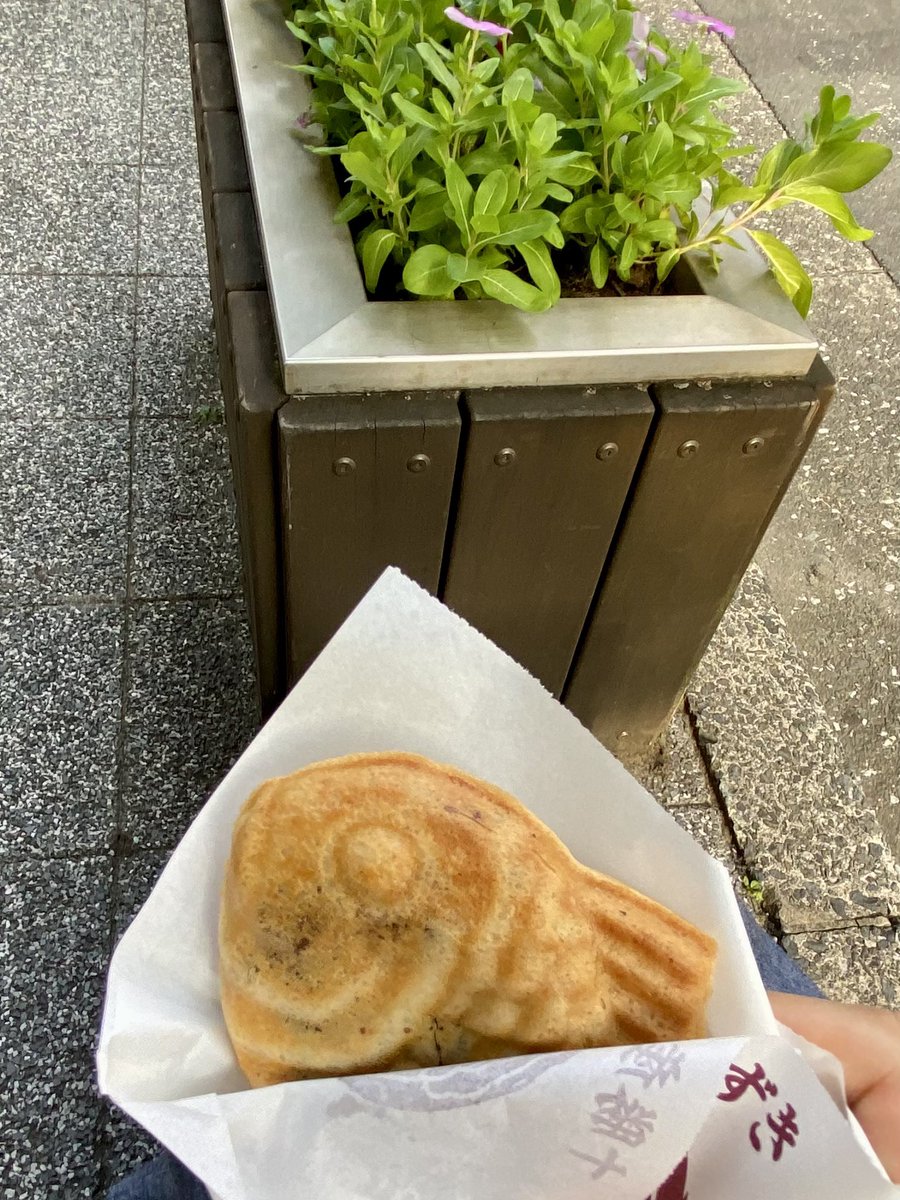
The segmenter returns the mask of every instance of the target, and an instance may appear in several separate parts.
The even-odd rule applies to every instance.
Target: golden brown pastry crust
[[[715,957],[715,941],[684,920],[626,886],[578,864],[557,837],[511,796],[454,768],[400,752],[356,755],[322,762],[264,784],[248,799],[237,820],[224,884],[220,926],[221,987],[226,1023],[241,1067],[254,1087],[306,1078],[416,1067],[532,1052],[702,1037]]]

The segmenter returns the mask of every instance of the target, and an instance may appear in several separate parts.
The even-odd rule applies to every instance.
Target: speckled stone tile
[[[222,595],[236,593],[240,586],[240,558],[225,426],[194,419],[176,421],[142,418],[137,421],[133,484],[134,519],[132,588],[137,597],[186,594]]]
[[[0,603],[21,603],[32,599],[58,597],[116,597],[123,594],[125,575],[129,436],[126,420],[107,421],[64,419],[44,421],[20,418],[0,423],[0,528],[4,530],[0,545]]]
[[[154,1138],[108,1100],[103,1100],[103,1158],[110,1183],[116,1183],[132,1170],[156,1155],[161,1148]],[[117,866],[113,919],[116,940],[121,937],[148,897],[170,854],[169,850],[152,849],[130,852],[119,859]]]
[[[80,274],[132,274],[136,268],[138,168],[125,165],[99,165],[81,160],[51,163],[12,153],[6,161],[0,160],[0,272]]]
[[[183,167],[144,166],[141,205],[141,238],[139,271],[143,274],[172,275],[195,275],[206,277],[207,265],[199,179],[195,163],[191,171]]]
[[[64,854],[107,849],[112,831],[120,696],[122,641],[122,610],[118,606],[91,608],[52,606],[0,610],[0,709],[3,713],[3,752],[0,758],[0,844],[7,855]]]
[[[840,277],[820,282],[813,321],[838,382],[836,397],[757,555],[792,637],[806,657],[807,666],[849,757],[895,851],[900,851],[900,669],[896,650],[900,645],[900,294],[888,278],[882,274]]]
[[[177,842],[210,793],[254,735],[258,725],[250,639],[243,605],[237,602],[192,602],[146,603],[135,608],[132,630],[133,656],[126,724],[126,829],[138,846],[171,847]]]
[[[688,719],[683,711],[677,711],[666,732],[653,752],[638,762],[628,762],[624,764],[661,805],[669,810],[684,806],[715,805],[715,798],[710,786],[705,766],[692,734]]]
[[[106,1101],[104,1105],[106,1116],[103,1133],[104,1141],[104,1155],[106,1166],[106,1177],[112,1186],[138,1167],[154,1158],[161,1150],[159,1143],[145,1130],[124,1113]]]
[[[184,165],[192,171],[196,170],[197,154],[192,102],[188,41],[183,4],[172,5],[166,0],[147,0],[147,43],[143,154],[145,163],[157,165]]]
[[[44,72],[72,74],[114,75],[128,63],[140,64],[143,52],[144,5],[131,0],[80,0],[74,13],[70,7],[41,0],[11,0],[3,5],[5,19],[0,24],[0,58],[6,71],[25,63],[36,73]]]
[[[144,415],[186,417],[211,407],[222,408],[215,334],[212,328],[212,309],[207,280],[199,277],[142,278],[139,283],[136,365],[136,394],[138,411]]]
[[[127,417],[131,406],[134,323],[134,282],[124,278],[34,277],[0,276],[0,381],[5,417]]]
[[[0,1053],[4,1066],[0,1081],[0,1159],[5,1195],[18,1197],[93,1198],[100,1174],[94,1146],[101,1104],[93,1086],[93,1049],[99,1019],[109,927],[110,858],[102,857],[70,861],[0,860],[4,901],[0,911],[0,960],[16,969],[3,971],[0,981]]]
[[[735,866],[730,839],[718,808],[710,806],[700,806],[680,806],[671,810],[671,815],[695,840],[701,848],[724,865],[734,874]]]
[[[3,158],[23,157],[42,163],[79,160],[95,163],[137,164],[140,156],[141,110],[141,59],[120,58],[114,75],[61,69],[52,73],[36,72],[30,62],[21,63],[0,78],[0,132]]]
[[[171,854],[171,847],[147,849],[138,848],[120,857],[117,864],[114,918],[116,939],[120,938],[148,898]]]
[[[896,912],[900,874],[878,826],[845,762],[829,719],[776,610],[759,569],[751,567],[710,646],[689,689],[689,704],[746,862],[756,873],[788,932],[829,928],[856,918]]]
[[[831,999],[848,1003],[866,1003],[897,1008],[900,1003],[900,946],[897,930],[874,927],[864,927],[834,930],[818,933],[797,934],[785,939],[785,948],[816,981]]]

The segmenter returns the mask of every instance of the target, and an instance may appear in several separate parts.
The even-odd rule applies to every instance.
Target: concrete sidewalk
[[[210,315],[181,0],[0,0],[0,312],[0,529],[0,696],[5,722],[0,781],[0,859],[5,904],[0,915],[0,1177],[10,1197],[98,1197],[133,1164],[153,1153],[152,1143],[98,1099],[93,1082],[93,1052],[108,955],[201,802],[254,733],[253,686]],[[761,917],[834,996],[893,1003],[899,986],[897,866],[859,781],[871,769],[889,775],[848,732],[843,689],[856,686],[862,711],[890,711],[882,690],[891,644],[887,556],[896,550],[876,488],[893,486],[891,409],[897,394],[896,287],[883,266],[898,249],[896,228],[871,216],[888,234],[874,249],[847,247],[817,223],[788,215],[791,241],[816,271],[819,297],[813,320],[827,340],[840,388],[834,412],[766,545],[737,596],[657,757],[638,768],[653,792],[733,873],[737,886],[761,899]],[[792,51],[809,56],[818,19],[794,20],[802,5],[762,9],[757,32],[738,13],[737,53],[750,65],[769,63],[766,22],[790,22]],[[735,105],[742,136],[766,144],[781,128],[767,101],[752,87]],[[797,577],[814,545],[818,574],[798,592]],[[712,42],[724,71],[742,73],[726,46]],[[872,90],[893,80],[871,57]],[[864,599],[850,604],[848,571]],[[839,442],[846,446],[843,470],[834,467]],[[833,0],[803,0],[821,13]]]

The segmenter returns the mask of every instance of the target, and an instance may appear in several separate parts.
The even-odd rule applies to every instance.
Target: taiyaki
[[[334,758],[266,782],[247,800],[237,819],[224,882],[219,932],[221,991],[225,1022],[240,1066],[253,1087],[311,1078],[412,1068],[558,1050],[703,1037],[716,951],[715,939],[640,893],[577,862],[557,837],[512,796],[459,770],[407,753],[391,752]]]

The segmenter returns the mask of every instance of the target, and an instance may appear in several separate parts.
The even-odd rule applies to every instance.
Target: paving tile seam
[[[113,850],[110,869],[108,918],[105,960],[109,962],[118,939],[118,912],[121,896],[121,847],[127,820],[125,809],[129,780],[127,749],[128,699],[131,682],[131,593],[135,551],[135,488],[134,484],[138,403],[138,323],[140,307],[142,211],[144,173],[143,150],[145,139],[145,118],[147,87],[147,43],[149,20],[149,0],[143,0],[142,6],[140,115],[139,124],[135,246],[132,297],[131,400],[128,421],[128,458],[124,596],[122,626],[122,650],[119,697],[119,722],[116,739],[116,781],[113,796]],[[92,1143],[93,1157],[97,1165],[96,1200],[105,1197],[112,1183],[111,1142],[105,1110],[102,1103],[98,1108]]]
[[[162,606],[170,604],[195,603],[205,605],[225,603],[233,605],[242,602],[242,595],[239,590],[232,592],[205,592],[169,593],[157,595],[149,594],[133,595],[130,601],[132,607]]]
[[[740,878],[758,882],[754,869],[748,861],[744,846],[738,836],[734,821],[729,811],[721,782],[714,769],[707,745],[700,736],[697,719],[688,695],[683,704],[697,752],[705,770],[708,784],[722,819],[730,845],[736,872]],[[782,924],[778,902],[769,895],[764,895],[755,908],[756,915],[762,918],[767,932],[781,944],[786,932]]]
[[[73,593],[59,596],[53,595],[37,599],[33,597],[25,598],[18,602],[4,598],[0,603],[0,614],[21,614],[45,608],[70,608],[85,612],[122,607],[124,603],[124,595],[110,595]]]

